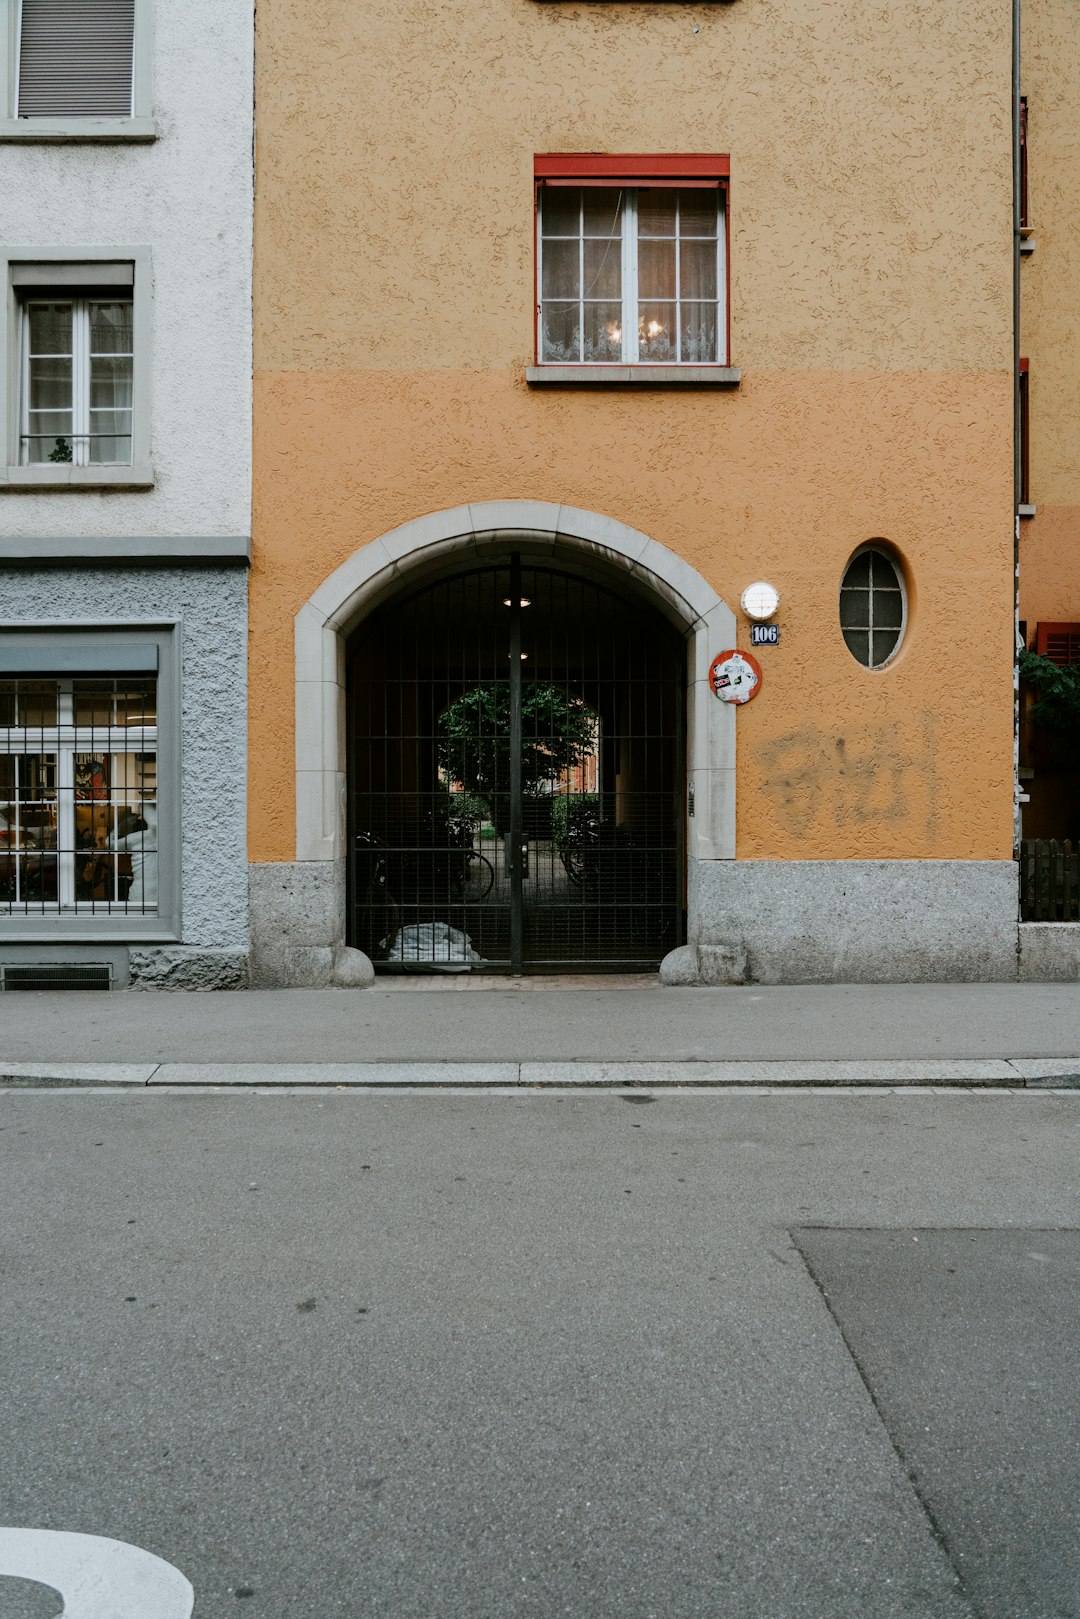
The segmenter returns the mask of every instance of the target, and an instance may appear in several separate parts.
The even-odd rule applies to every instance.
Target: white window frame
[[[0,141],[59,142],[147,142],[156,139],[158,132],[153,112],[153,41],[155,0],[135,0],[134,56],[132,82],[132,111],[130,117],[17,117],[22,0],[0,0],[0,92],[4,97],[0,122]]]
[[[607,189],[619,192],[618,214],[621,220],[621,311],[622,357],[616,361],[543,361],[543,214],[545,193],[542,189],[537,217],[537,352],[540,364],[559,363],[637,365],[645,366],[726,365],[726,222],[723,189],[709,190],[716,199],[717,234],[716,239],[717,299],[691,301],[715,303],[717,323],[717,357],[710,361],[673,359],[654,361],[640,358],[638,333],[639,273],[638,192],[643,189],[661,189],[679,192],[678,184],[620,186],[616,180]],[[673,301],[676,310],[675,331],[676,343],[681,345],[680,251],[675,252],[676,288]],[[576,239],[580,247],[579,286],[584,288],[584,234],[580,229]],[[577,300],[581,311],[581,339],[584,343],[584,291]],[[675,240],[677,247],[683,242],[677,222]],[[555,298],[551,302],[566,303],[574,300]]]
[[[620,193],[622,222],[621,301],[623,352],[621,360],[559,360],[543,358],[543,228],[545,185],[539,184],[535,215],[536,295],[534,335],[536,362],[525,370],[528,384],[593,385],[597,383],[728,387],[739,384],[741,372],[729,364],[727,185],[719,183],[715,192],[717,216],[717,359],[707,362],[677,359],[655,360],[640,358],[638,341],[639,247],[637,197],[641,190],[697,189],[693,181],[644,176],[637,180],[612,176],[611,180],[583,176],[582,184],[587,190],[599,186]],[[676,313],[677,341],[681,346],[680,297],[680,255],[676,252]],[[574,178],[568,174],[560,185],[573,188]],[[583,296],[579,298],[583,342],[584,338]]]
[[[30,914],[0,912],[0,949],[7,943],[74,941],[112,941],[176,942],[181,936],[181,685],[179,625],[172,623],[96,623],[0,624],[0,678],[47,679],[45,664],[58,676],[95,679],[104,675],[113,650],[133,644],[157,643],[157,727],[145,729],[146,736],[153,734],[156,746],[158,898],[156,912],[104,912],[100,900],[95,911],[74,905],[61,912]],[[44,666],[41,675],[7,657],[11,649],[44,649],[37,660]],[[93,730],[94,743],[99,746],[104,726]]]
[[[130,466],[134,439],[134,406],[132,406],[132,434],[107,435],[129,439],[129,455],[125,461],[95,463],[91,461],[91,410],[90,403],[92,362],[90,304],[108,300],[105,294],[67,298],[58,294],[51,300],[36,295],[21,300],[21,334],[20,460],[23,465],[45,464],[32,462],[29,437],[33,432],[30,380],[30,311],[34,304],[48,301],[70,305],[72,313],[72,426],[70,435],[72,458],[69,464],[75,466]],[[134,306],[132,297],[118,294],[114,301]]]
[[[7,308],[0,326],[0,439],[6,464],[0,465],[0,492],[111,487],[129,489],[152,489],[154,477],[151,455],[151,355],[152,293],[150,248],[144,247],[45,248],[28,246],[0,248],[0,278],[6,291]],[[120,296],[132,296],[133,362],[131,463],[84,465],[73,463],[22,465],[23,404],[25,392],[24,298],[13,282],[13,267],[32,264],[42,295],[54,288],[59,302],[79,294],[71,279],[80,275],[93,280],[95,265],[102,265],[102,277],[107,285],[109,272],[105,267],[119,262],[132,265],[132,286],[117,289]]]

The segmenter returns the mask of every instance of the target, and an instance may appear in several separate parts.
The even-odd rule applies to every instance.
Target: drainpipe
[[[1020,283],[1020,187],[1021,183],[1020,102],[1021,0],[1012,0],[1012,116],[1013,198],[1013,395],[1014,417],[1014,523],[1013,528],[1014,590],[1014,854],[1018,860],[1020,853],[1021,815],[1019,769],[1019,719],[1020,715],[1018,661],[1020,647],[1019,632],[1019,543],[1020,527],[1019,508],[1021,489],[1021,448],[1019,378],[1021,290]]]

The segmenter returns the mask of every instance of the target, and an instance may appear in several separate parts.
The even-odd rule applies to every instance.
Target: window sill
[[[251,565],[251,536],[233,536],[71,537],[0,537],[0,565],[25,564],[44,566],[66,564],[99,566],[164,563],[183,566],[201,566],[205,564]]]
[[[80,919],[64,916],[49,918],[35,918],[19,915],[0,916],[0,945],[17,944],[97,943],[114,945],[125,941],[168,944],[180,942],[180,933],[159,917],[135,918],[118,915],[114,918],[101,917]]]
[[[154,472],[150,465],[73,467],[67,464],[0,467],[0,491],[24,492],[43,491],[71,491],[77,489],[148,489],[154,487]]]
[[[122,143],[145,143],[155,141],[158,133],[156,121],[151,118],[79,118],[44,117],[40,118],[0,118],[0,142],[63,143],[105,142]]]
[[[733,388],[741,382],[741,371],[737,368],[718,365],[691,365],[557,364],[550,363],[526,367],[526,382],[533,386],[576,386],[709,387]]]
[[[1034,504],[1020,504],[1017,508],[1017,514],[1021,519],[1035,517],[1037,509]]]

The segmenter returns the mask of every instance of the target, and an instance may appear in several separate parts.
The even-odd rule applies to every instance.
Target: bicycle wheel
[[[485,899],[490,893],[494,885],[495,873],[492,863],[483,855],[475,851],[469,851],[466,855],[463,883],[463,896],[465,903],[477,903]]]

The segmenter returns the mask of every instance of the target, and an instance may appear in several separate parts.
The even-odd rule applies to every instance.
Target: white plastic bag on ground
[[[386,953],[380,958],[389,963],[400,963],[407,968],[423,968],[454,972],[470,971],[476,965],[484,965],[484,959],[473,949],[468,935],[441,922],[405,926],[398,930],[391,944],[386,940],[381,941],[380,950]]]

